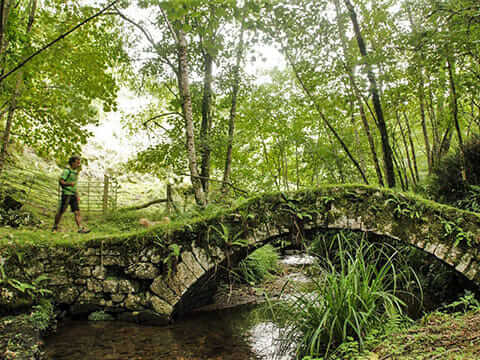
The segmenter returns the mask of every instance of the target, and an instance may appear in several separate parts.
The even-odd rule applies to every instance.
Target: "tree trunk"
[[[11,96],[6,123],[2,138],[2,147],[0,151],[0,174],[2,173],[5,163],[8,152],[8,145],[9,145],[11,129],[13,124],[13,119],[15,111],[17,107],[17,102],[19,97],[21,96],[23,84],[23,77],[24,73],[22,69],[17,73],[17,77],[15,89]],[[26,32],[28,35],[31,31],[35,17],[36,10],[37,6],[37,0],[30,0],[29,7],[29,15],[26,30]],[[2,11],[2,21],[5,19],[3,15],[3,8]],[[2,24],[3,29],[4,31],[4,24]],[[2,7],[5,4],[2,2]],[[9,6],[8,4],[5,6]]]
[[[462,181],[467,182],[467,178],[465,162],[465,157],[463,145],[463,141],[459,122],[458,115],[458,101],[454,76],[455,70],[454,68],[455,64],[453,59],[449,58],[447,60],[447,64],[451,94],[451,99],[453,118],[455,127],[457,134],[459,146],[460,161]]]
[[[407,160],[408,168],[409,168],[412,180],[412,183],[415,184],[416,182],[415,174],[412,166],[412,162],[410,156],[408,145],[406,140],[406,136],[403,128],[401,124],[400,116],[399,115],[397,110],[396,113],[396,118],[399,128],[403,143]]]
[[[373,162],[377,176],[378,182],[381,186],[384,186],[383,177],[378,159],[374,140],[373,139],[363,105],[361,94],[356,84],[356,82],[352,68],[351,62],[348,55],[348,49],[346,35],[345,37],[346,31],[341,19],[341,12],[339,0],[335,0],[335,4],[337,20],[337,26],[341,41],[345,59],[344,66],[350,80],[351,88],[359,108],[360,116],[368,141]]]
[[[234,139],[235,123],[237,104],[237,99],[239,90],[240,78],[240,67],[243,56],[244,42],[244,27],[242,22],[239,44],[237,50],[235,67],[233,71],[234,72],[233,81],[232,92],[232,96],[228,128],[228,134],[227,147],[223,180],[222,188],[222,192],[226,192],[227,188],[226,184],[230,181],[231,166],[232,160],[233,143]]]
[[[407,112],[403,112],[404,117],[407,129],[407,133],[409,141],[413,164],[415,173],[416,183],[418,183],[420,179],[419,178],[419,173],[417,163],[415,148],[414,144],[411,130],[408,117],[406,113]]]
[[[368,56],[365,44],[359,26],[356,13],[353,6],[349,0],[344,0],[346,6],[348,10],[353,26],[355,35],[360,52],[364,60],[367,72],[367,77],[370,84],[370,91],[376,115],[376,121],[381,137],[386,178],[388,187],[395,187],[395,180],[394,167],[392,158],[393,154],[389,142],[389,138],[387,128],[384,117],[377,85],[375,76],[371,66],[368,62],[367,56]]]
[[[419,73],[420,79],[418,93],[420,108],[421,122],[424,139],[426,155],[427,155],[428,170],[428,174],[432,174],[433,165],[432,156],[426,123],[425,106],[425,102],[424,83],[423,74],[421,73],[421,69],[419,69]]]
[[[210,135],[212,124],[212,85],[213,77],[212,75],[213,59],[207,50],[205,50],[204,57],[204,80],[202,106],[202,119],[200,133],[200,142],[201,146],[200,149],[202,161],[201,164],[201,180],[202,186],[206,199],[208,199],[209,189],[210,165],[211,150],[210,145]]]
[[[5,53],[7,45],[6,37],[8,17],[9,17],[11,6],[13,2],[12,0],[1,0],[0,3],[0,73],[2,76],[5,71]]]
[[[195,144],[191,94],[190,95],[187,52],[187,42],[185,36],[185,34],[181,28],[176,31],[177,39],[177,47],[179,67],[178,78],[180,95],[182,102],[182,110],[185,121],[186,137],[186,148],[192,185],[195,196],[196,203],[201,206],[206,206],[206,199],[202,187],[197,168],[197,164]]]

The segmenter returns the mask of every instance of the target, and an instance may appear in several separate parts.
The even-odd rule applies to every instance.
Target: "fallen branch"
[[[167,199],[156,199],[144,204],[127,208],[129,210],[138,210],[143,209],[155,204],[163,203],[167,202]]]

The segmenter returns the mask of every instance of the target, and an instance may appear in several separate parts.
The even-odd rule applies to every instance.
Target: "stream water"
[[[237,308],[191,314],[187,318],[165,327],[139,325],[130,323],[112,322],[70,321],[63,322],[54,335],[46,339],[47,357],[52,360],[93,360],[102,359],[129,360],[166,359],[171,360],[190,359],[240,360],[255,359],[273,359],[276,348],[274,338],[278,337],[278,328],[268,318],[267,312],[262,307],[245,305]]]

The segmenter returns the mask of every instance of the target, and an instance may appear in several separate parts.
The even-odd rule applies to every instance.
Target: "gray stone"
[[[143,309],[143,305],[145,305],[145,301],[140,296],[132,294],[128,294],[127,298],[124,301],[125,307],[130,310],[139,310]]]
[[[109,293],[116,293],[118,290],[119,284],[118,280],[114,280],[110,279],[109,280],[105,280],[103,283],[103,291]]]
[[[111,256],[106,256],[104,257],[103,258],[103,265],[106,266],[116,265],[119,266],[125,266],[125,262],[123,258],[119,257]]]
[[[92,268],[90,267],[81,267],[80,270],[79,275],[83,277],[90,277],[92,274]]]
[[[155,279],[150,287],[151,291],[169,303],[169,304],[174,305],[180,300],[180,296],[176,295],[167,285],[165,280],[160,276]]]
[[[194,275],[197,279],[201,277],[205,272],[203,268],[197,261],[192,253],[188,251],[186,251],[181,254],[182,262]]]
[[[153,308],[157,313],[170,317],[173,311],[173,307],[165,301],[158,297],[154,295],[152,295],[150,300]]]
[[[92,272],[92,276],[98,279],[105,279],[106,274],[106,270],[104,266],[98,265],[97,267],[96,265]]]
[[[123,279],[118,281],[118,292],[121,293],[133,293],[135,292],[135,288],[129,280]]]
[[[71,287],[67,287],[69,288],[64,288],[59,291],[58,294],[58,300],[56,300],[60,303],[67,304],[71,304],[75,301],[79,294],[79,290],[77,288]]]
[[[112,301],[115,303],[120,303],[124,301],[126,296],[122,294],[113,294],[111,297]]]
[[[158,276],[160,272],[158,268],[154,265],[151,263],[139,263],[137,264],[133,264],[128,267],[125,271],[125,273],[133,276],[140,279],[154,279]]]
[[[71,283],[71,282],[70,278],[65,275],[61,274],[50,274],[49,277],[49,285],[57,286],[60,285],[67,285]]]
[[[97,280],[93,279],[87,279],[87,289],[92,292],[96,293],[100,293],[103,291],[103,287],[101,282]]]

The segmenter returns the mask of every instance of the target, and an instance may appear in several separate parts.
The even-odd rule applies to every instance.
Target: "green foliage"
[[[5,269],[6,262],[10,260],[13,255],[21,266],[23,262],[23,254],[21,251],[17,251],[5,258],[0,256],[0,285],[12,290],[18,294],[20,294],[34,301],[51,294],[50,290],[43,287],[43,283],[48,280],[48,276],[44,274],[39,275],[34,278],[30,278],[28,273],[25,274],[27,278],[19,280],[8,275]]]
[[[457,300],[443,307],[446,310],[451,310],[458,311],[459,309],[464,313],[472,310],[477,312],[480,311],[480,302],[475,298],[475,294],[469,290],[465,290],[464,295]]]
[[[266,279],[275,274],[280,270],[279,263],[279,255],[277,250],[272,245],[265,245],[252,253],[245,259],[240,262],[237,268],[233,270],[233,271],[241,281],[248,283],[251,285],[259,284]]]
[[[455,222],[444,219],[442,216],[437,216],[438,221],[442,224],[444,232],[444,236],[450,238],[454,239],[454,246],[458,246],[461,243],[468,246],[472,245],[474,238],[474,234],[469,231],[466,231]]]
[[[378,252],[374,245],[362,241],[354,251],[347,251],[340,244],[338,257],[340,261],[340,267],[336,266],[329,260],[324,279],[315,282],[316,287],[313,293],[296,295],[294,302],[279,305],[280,314],[290,314],[286,321],[287,336],[283,341],[285,351],[292,343],[296,344],[296,351],[297,357],[308,356],[328,356],[333,349],[345,341],[353,339],[362,347],[366,337],[373,329],[378,328],[390,319],[399,319],[402,315],[403,301],[398,297],[399,293],[397,286],[398,275],[394,263],[394,256],[379,256],[382,252]],[[377,262],[371,263],[367,262],[370,258],[375,258]]]
[[[54,305],[49,301],[45,300],[41,300],[38,305],[33,306],[33,310],[30,316],[30,320],[33,326],[40,331],[44,333],[46,331],[54,325],[55,314],[54,311]]]
[[[467,179],[467,183],[463,182],[461,171],[462,167],[461,154],[460,149],[457,149],[455,153],[446,156],[436,165],[430,184],[432,193],[437,200],[446,203],[459,206],[466,210],[473,210],[477,209],[478,189],[480,185],[480,136],[476,135],[463,145],[464,160]]]
[[[25,210],[6,210],[0,207],[0,226],[10,226],[14,228],[17,228],[21,226],[34,226],[38,224],[38,222],[32,213]]]

